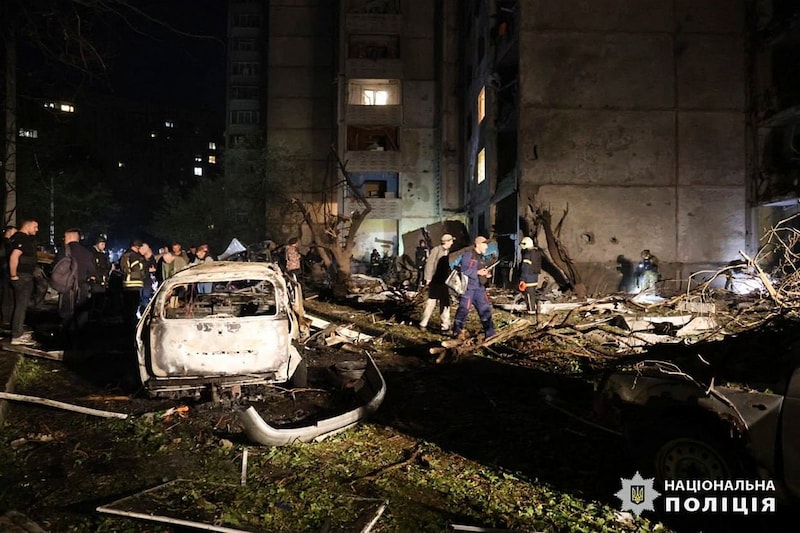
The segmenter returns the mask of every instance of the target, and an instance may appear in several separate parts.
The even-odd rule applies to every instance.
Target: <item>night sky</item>
[[[190,107],[212,108],[219,113],[221,120],[224,110],[225,80],[225,41],[227,2],[219,0],[162,0],[158,1],[136,2],[136,6],[150,16],[161,21],[178,31],[173,31],[138,16],[134,22],[138,31],[118,22],[119,33],[111,44],[116,51],[110,62],[109,75],[111,92],[135,99],[164,104],[172,104]]]

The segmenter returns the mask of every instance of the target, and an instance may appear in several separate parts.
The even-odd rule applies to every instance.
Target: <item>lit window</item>
[[[483,87],[480,92],[478,96],[477,107],[477,115],[478,123],[482,122],[485,116],[485,87]]]
[[[208,145],[208,149],[211,150],[216,150],[216,143],[214,142],[209,142]]]
[[[63,112],[68,112],[70,113],[74,112],[74,106],[67,104],[62,104],[64,103],[60,104],[60,110]]]
[[[153,138],[157,138],[158,136],[158,132],[154,131],[151,131],[150,133],[150,137]]]
[[[476,167],[477,183],[479,184],[483,182],[486,178],[485,153],[485,149],[481,149],[477,157]]]
[[[55,109],[56,107],[56,106],[55,102],[48,102],[44,103],[44,105],[45,108]]]
[[[216,156],[212,155],[211,154],[208,158],[208,163],[212,164],[216,164]]]
[[[201,156],[197,155],[196,155],[194,159],[196,163],[197,161],[199,164],[203,160]]]
[[[384,90],[375,90],[365,89],[362,93],[362,105],[377,105],[382,106],[387,105],[388,99],[388,92]]]
[[[121,161],[120,161],[116,164],[118,164],[118,168],[123,168],[125,165],[125,163]]]
[[[203,175],[203,171],[202,167],[194,167],[193,172],[195,176],[201,176]]]
[[[19,137],[34,138],[38,138],[38,130],[20,128],[19,131]]]
[[[168,128],[174,128],[174,122],[172,121],[165,121],[164,126]]]

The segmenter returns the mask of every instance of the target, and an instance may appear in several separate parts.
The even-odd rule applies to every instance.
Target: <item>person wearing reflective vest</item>
[[[123,253],[120,259],[120,269],[122,274],[123,292],[123,320],[126,325],[131,326],[135,323],[136,313],[139,306],[141,289],[142,290],[147,273],[145,269],[145,258],[140,252],[143,243],[139,238],[132,241],[127,251]]]

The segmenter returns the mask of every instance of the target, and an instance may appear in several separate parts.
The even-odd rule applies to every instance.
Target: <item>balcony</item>
[[[346,16],[346,32],[349,34],[355,33],[370,34],[400,34],[402,30],[402,15],[396,14],[360,14],[351,13]]]
[[[367,199],[372,209],[366,219],[400,219],[402,216],[402,203],[400,199],[394,198],[369,198]],[[353,200],[352,198],[345,198],[343,204],[343,212],[348,214],[354,211],[363,209],[362,204]]]
[[[349,151],[345,152],[345,159],[348,171],[355,172],[374,172],[399,171],[402,165],[402,152],[398,151]]]
[[[382,59],[355,58],[346,60],[345,71],[346,78],[373,78],[396,79],[402,79],[403,65],[401,59]]]
[[[346,115],[345,120],[347,124],[358,125],[370,125],[374,124],[397,125],[402,125],[402,106],[398,105],[348,105],[346,109]]]

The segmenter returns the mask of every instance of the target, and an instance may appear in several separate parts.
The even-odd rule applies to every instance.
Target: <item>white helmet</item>
[[[520,245],[521,249],[526,250],[531,249],[534,247],[534,243],[530,237],[524,237],[521,241]]]

